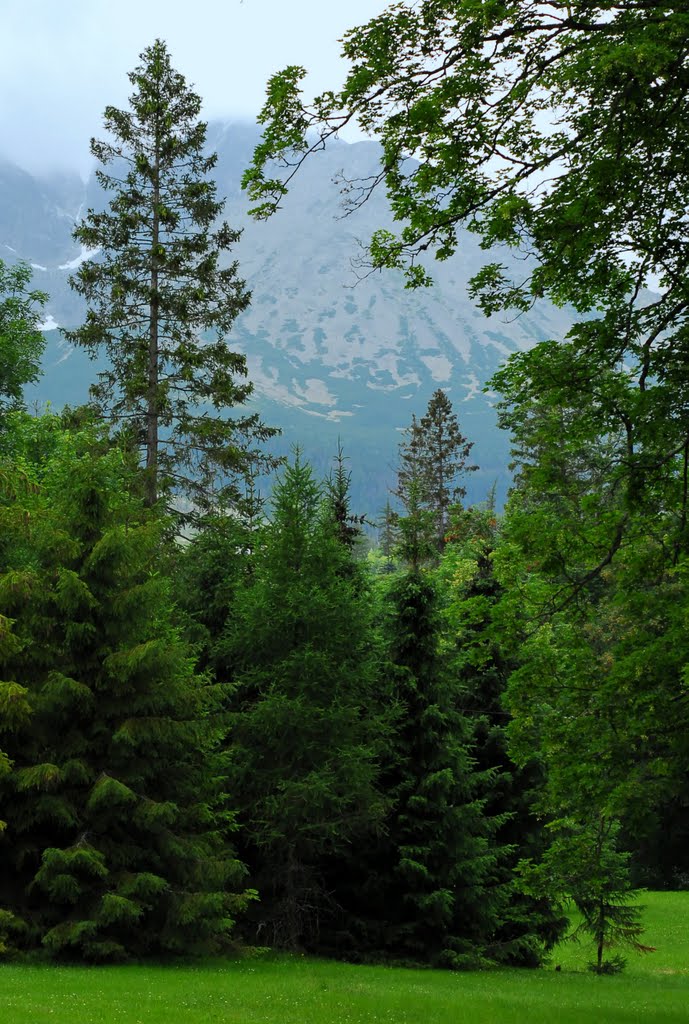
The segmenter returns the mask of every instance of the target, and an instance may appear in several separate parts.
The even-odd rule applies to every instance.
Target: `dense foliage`
[[[10,410],[22,407],[24,386],[37,380],[40,375],[40,362],[45,343],[40,330],[41,310],[47,298],[46,294],[38,290],[28,290],[31,277],[30,267],[23,264],[7,266],[0,260],[0,418]],[[0,419],[0,432],[3,423]]]
[[[260,532],[248,579],[236,589],[232,613],[224,627],[221,645],[233,674],[226,705],[231,710],[231,786],[237,796],[247,860],[262,897],[258,938],[294,948],[301,943],[317,941],[318,924],[334,898],[323,883],[323,861],[337,857],[351,844],[361,844],[381,826],[386,799],[379,783],[379,763],[389,728],[371,619],[369,585],[340,535],[335,506],[324,498],[308,467],[297,457],[275,485],[270,523]]]
[[[92,305],[74,340],[111,358],[93,393],[120,426],[111,432],[92,409],[30,419],[21,409],[22,387],[38,373],[40,293],[30,291],[28,270],[0,266],[0,947],[95,960],[222,949],[234,937],[351,957],[464,967],[499,962],[538,965],[561,933],[572,901],[596,947],[594,971],[609,974],[624,963],[616,947],[645,951],[632,879],[686,886],[689,761],[687,607],[689,440],[687,409],[687,12],[662,0],[482,3],[475,0],[423,0],[395,5],[344,40],[353,67],[343,88],[304,108],[297,92],[302,69],[291,68],[270,82],[264,137],[246,181],[268,213],[287,186],[264,175],[270,157],[300,160],[353,117],[382,135],[381,176],[348,193],[355,204],[384,181],[402,233],[377,232],[369,250],[374,267],[408,267],[411,285],[428,280],[416,257],[430,248],[442,259],[455,249],[460,224],[527,258],[516,281],[512,255],[480,272],[471,286],[485,309],[524,308],[544,294],[583,313],[562,344],[549,340],[511,358],[495,377],[501,424],[512,432],[515,476],[506,511],[461,507],[471,447],[442,389],[402,438],[396,505],[387,504],[380,549],[363,558],[363,515],[352,513],[343,451],[324,485],[298,455],[275,484],[267,510],[252,491],[263,457],[247,449],[267,432],[252,415],[233,422],[219,413],[249,396],[243,358],[230,352],[223,337],[249,298],[233,264],[221,269],[220,256],[237,237],[219,217],[198,104],[160,41],[143,53],[129,111],[105,111],[113,143],[93,142],[94,155],[115,166],[99,180],[114,192],[108,212],[89,214],[76,235],[93,252],[74,279]],[[160,508],[183,486],[197,527],[181,545]],[[248,475],[247,500],[237,505],[234,471]],[[654,274],[662,294],[644,291]]]
[[[491,557],[502,593],[497,612],[503,650],[519,653],[506,687],[511,753],[520,766],[537,757],[546,783],[534,807],[552,819],[559,863],[593,863],[584,856],[606,834],[607,866],[623,889],[624,859],[615,861],[618,836],[636,851],[634,871],[658,878],[660,822],[671,825],[662,872],[676,884],[685,876],[687,753],[686,647],[684,638],[689,442],[687,411],[687,135],[687,10],[664,0],[476,4],[473,0],[425,0],[396,4],[344,37],[343,51],[351,66],[344,85],[305,104],[300,92],[303,69],[293,66],[271,79],[262,118],[266,131],[244,180],[262,217],[273,212],[302,161],[354,118],[382,139],[380,175],[345,185],[345,202],[356,208],[377,186],[385,186],[400,232],[375,232],[369,247],[369,266],[406,268],[410,286],[429,283],[425,251],[443,260],[457,249],[462,228],[475,232],[492,256],[470,285],[483,310],[527,309],[541,296],[573,307],[579,317],[563,343],[548,340],[510,359],[490,384],[502,394],[501,425],[512,431],[517,485],[508,504],[503,540]],[[277,178],[275,158],[288,169]]]
[[[246,453],[250,444],[275,432],[263,427],[254,413],[231,419],[225,414],[230,407],[244,404],[251,393],[244,356],[230,350],[225,339],[237,315],[249,305],[250,296],[234,262],[221,262],[241,234],[224,223],[215,225],[224,204],[216,198],[216,185],[209,177],[218,156],[205,154],[206,124],[198,119],[202,100],[173,68],[165,44],[158,40],[141,54],[141,63],[129,76],[134,89],[128,110],[106,107],[105,120],[109,141],[92,140],[91,152],[105,169],[96,169],[97,179],[110,198],[107,211],[90,210],[73,233],[90,257],[82,263],[70,282],[89,304],[84,324],[65,335],[93,355],[103,350],[109,362],[91,391],[98,408],[109,413],[144,455],[146,503],[153,506],[160,495],[181,492],[200,509],[237,500],[242,477],[257,452]]]
[[[228,805],[214,688],[195,672],[193,653],[175,625],[169,580],[159,572],[162,523],[151,516],[132,492],[132,470],[120,449],[110,447],[101,430],[66,431],[56,418],[14,421],[15,451],[3,467],[20,485],[2,501],[2,562],[0,574],[0,612],[6,633],[1,658],[4,745],[13,770],[2,779],[0,798],[9,825],[0,843],[0,901],[15,916],[20,945],[40,943],[54,954],[101,960],[149,952],[221,949],[231,932],[234,917],[246,902],[242,869],[229,841],[235,820]]]

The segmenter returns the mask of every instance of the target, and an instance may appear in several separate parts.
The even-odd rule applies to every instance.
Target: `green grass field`
[[[512,970],[460,973],[355,966],[305,958],[267,957],[193,966],[85,968],[11,965],[0,966],[0,1023],[5,1024],[378,1024],[632,1024],[686,1024],[689,1019],[689,896],[689,892],[646,894],[645,940],[658,951],[643,957],[630,954],[627,970],[621,975],[599,978],[584,970],[591,953],[584,947],[568,943],[558,948],[553,963],[562,965],[558,973],[552,967],[537,971]]]

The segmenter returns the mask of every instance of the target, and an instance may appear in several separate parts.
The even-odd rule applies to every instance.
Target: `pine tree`
[[[45,347],[45,339],[40,330],[41,313],[48,296],[40,290],[29,290],[32,270],[22,263],[9,267],[0,260],[0,457],[0,573],[4,567],[11,544],[10,535],[22,498],[32,488],[24,473],[13,471],[9,457],[15,445],[15,418],[12,413],[23,408],[24,387],[39,378],[41,357]],[[13,681],[7,681],[0,674],[0,742],[25,726],[31,714],[27,688]],[[0,664],[17,653],[21,645],[14,632],[12,620],[0,612]],[[21,924],[13,913],[3,907],[0,892],[0,955],[6,952],[15,939],[15,933]],[[0,744],[0,793],[12,774],[13,760]],[[0,803],[0,837],[7,826],[4,809]]]
[[[17,465],[25,464],[33,487],[20,501],[2,506],[6,543],[0,582],[0,616],[13,621],[13,642],[0,644],[0,696],[25,698],[31,716],[12,723],[5,744],[14,769],[0,780],[0,798],[8,825],[0,841],[0,903],[24,923],[24,945],[44,947],[52,955],[101,960],[156,953],[220,950],[231,934],[234,918],[246,903],[242,868],[228,840],[235,823],[226,802],[215,693],[195,671],[191,652],[175,628],[169,581],[159,572],[161,524],[131,494],[132,470],[125,455],[92,429],[67,433],[55,418],[25,419]]]
[[[397,485],[393,493],[401,502],[404,508],[408,509],[410,498],[410,493],[418,496],[420,488],[423,499],[427,498],[427,493],[424,483],[424,471],[421,432],[419,423],[415,414],[412,414],[412,420],[410,426],[403,431],[404,438],[400,443],[398,447]]]
[[[185,634],[196,649],[199,667],[210,672],[214,680],[226,683],[232,674],[232,665],[222,640],[223,632],[233,611],[236,591],[246,583],[252,570],[252,551],[259,535],[258,527],[231,515],[210,519],[205,519],[200,530],[181,548],[176,549],[172,574]]]
[[[380,578],[386,613],[384,628],[388,651],[384,675],[390,687],[384,698],[395,708],[395,727],[385,750],[381,782],[390,801],[384,832],[353,848],[333,879],[341,909],[339,930],[331,951],[359,959],[383,959],[456,968],[481,965],[489,962],[489,948],[503,902],[502,892],[496,892],[499,855],[492,837],[502,820],[486,814],[480,792],[486,785],[485,773],[477,771],[471,753],[471,724],[458,710],[452,677],[447,673],[439,649],[440,623],[434,584],[426,572],[413,568],[401,575]]]
[[[0,571],[4,571],[11,555],[13,533],[16,529],[18,516],[25,514],[18,511],[22,505],[21,500],[29,488],[24,474],[15,471],[6,457],[0,464]],[[27,689],[13,681],[2,680],[0,684],[0,736],[10,734],[27,722],[31,713]],[[13,657],[21,650],[21,643],[14,632],[12,619],[0,612],[0,665]],[[0,782],[12,773],[12,761],[5,751],[0,747]],[[7,822],[0,818],[0,834],[6,828]]]
[[[200,508],[238,499],[237,476],[258,453],[246,454],[249,445],[274,433],[251,414],[233,420],[223,415],[228,408],[245,403],[251,392],[244,356],[228,349],[225,338],[237,315],[247,307],[251,298],[237,272],[237,262],[221,268],[221,258],[241,235],[224,223],[213,227],[225,204],[216,199],[216,185],[209,178],[218,156],[205,154],[206,124],[198,120],[201,100],[172,67],[166,45],[159,40],[141,54],[141,64],[128,76],[134,88],[129,109],[105,108],[105,127],[112,141],[91,140],[91,152],[108,171],[97,169],[98,182],[113,195],[105,212],[88,211],[86,219],[75,228],[74,237],[92,253],[69,282],[89,303],[85,324],[65,336],[94,356],[103,351],[110,362],[91,391],[98,408],[109,413],[144,453],[146,502],[154,506],[159,496],[178,490]]]
[[[400,499],[404,510],[404,515],[395,515],[394,522],[398,553],[403,562],[414,570],[435,559],[437,554],[434,538],[435,518],[428,502],[428,491],[419,425],[414,415],[410,426],[405,433],[408,439],[399,445],[399,458],[397,487],[393,493]]]
[[[502,702],[508,679],[516,664],[515,656],[507,657],[501,644],[498,610],[502,590],[496,578],[491,555],[499,541],[498,526],[492,506],[463,511],[452,519],[450,531],[451,541],[447,544],[437,573],[443,598],[443,613],[449,664],[457,682],[456,697],[459,710],[471,723],[471,753],[485,783],[481,789],[486,814],[502,820],[494,838],[503,851],[495,879],[502,883],[499,921],[491,941],[490,954],[499,961],[535,967],[564,932],[567,920],[547,898],[527,896],[520,891],[514,872],[519,862],[526,858],[541,858],[547,845],[546,832],[535,806],[544,781],[542,766],[534,759],[518,768],[509,755],[508,733],[510,716]]]
[[[468,721],[457,711],[451,678],[446,674],[439,652],[439,623],[435,587],[427,575],[413,568],[395,581],[389,593],[390,613],[388,627],[398,698],[404,710],[395,746],[397,782],[394,788],[395,810],[388,824],[390,842],[394,847],[392,889],[386,902],[397,909],[390,931],[395,954],[456,968],[481,963],[496,921],[495,879],[499,857],[492,838],[501,819],[486,816],[480,792],[485,781],[477,771],[470,752],[471,735]]]
[[[257,939],[292,948],[317,945],[319,920],[333,912],[332,898],[324,882],[327,866],[380,825],[385,803],[378,786],[378,759],[389,727],[377,696],[377,662],[371,638],[370,598],[363,578],[351,555],[309,466],[298,457],[274,487],[272,519],[258,544],[248,585],[238,590],[226,637],[226,656],[237,672],[231,694],[232,791],[239,795],[244,854],[261,895]]]
[[[434,540],[437,550],[442,551],[449,523],[449,509],[466,495],[466,487],[456,481],[465,473],[475,471],[478,467],[467,463],[473,445],[462,433],[450,400],[442,389],[438,389],[430,399],[426,413],[419,422],[414,415],[411,425],[406,432],[407,438],[400,446],[400,462],[396,494],[408,510],[411,502],[417,507],[426,507],[432,513]]]
[[[644,930],[641,920],[642,906],[631,903],[632,894],[628,871],[629,855],[618,849],[619,822],[600,816],[590,825],[584,845],[581,841],[582,836],[578,835],[572,851],[578,860],[579,880],[572,886],[575,903],[582,916],[582,921],[573,934],[576,939],[583,934],[591,937],[595,945],[596,959],[589,964],[589,969],[598,974],[618,973],[627,963],[619,953],[605,961],[605,952],[616,947],[629,948],[640,953],[654,952],[655,948],[638,941]]]
[[[22,736],[30,723],[32,710],[29,698],[29,688],[5,677],[4,665],[21,651],[21,642],[13,631],[13,620],[0,613],[0,743],[9,749],[14,749],[17,736]],[[14,893],[8,885],[12,878],[7,877],[4,883],[0,881],[0,957],[13,949],[26,929],[26,925],[9,906],[14,903]],[[14,761],[4,748],[0,747],[0,833],[0,852],[5,841],[4,835],[9,823],[4,819],[9,816],[6,801],[1,798],[15,785],[16,778],[13,774]],[[13,515],[8,516],[6,507],[2,506],[0,510],[0,527],[5,531]],[[3,497],[7,492],[6,478],[1,476]]]
[[[468,472],[474,471],[479,467],[467,464],[473,444],[463,435],[449,399],[443,389],[438,389],[430,399],[426,413],[421,419],[419,426],[422,435],[426,477],[430,503],[436,515],[438,543],[443,545],[450,506],[466,496],[466,486],[457,482],[457,478]]]
[[[388,498],[380,519],[379,526],[379,538],[381,551],[385,559],[385,568],[386,572],[390,572],[394,571],[394,552],[397,545],[398,535],[397,516],[392,507]]]
[[[365,520],[365,516],[353,516],[351,509],[350,491],[351,479],[351,472],[346,469],[344,451],[341,443],[338,438],[338,449],[334,458],[335,468],[330,473],[326,481],[326,494],[341,542],[352,551],[361,533],[360,526]]]

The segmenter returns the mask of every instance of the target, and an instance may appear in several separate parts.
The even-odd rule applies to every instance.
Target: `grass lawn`
[[[364,967],[294,957],[267,957],[180,967],[136,966],[100,968],[6,965],[0,967],[0,1023],[8,1024],[334,1024],[585,1024],[686,1024],[689,1019],[689,892],[646,894],[645,941],[659,949],[646,957],[630,955],[628,969],[621,975],[600,978],[584,971],[589,951],[569,943],[559,948],[553,962],[562,965],[559,973],[551,967],[540,971],[510,970],[463,973]]]

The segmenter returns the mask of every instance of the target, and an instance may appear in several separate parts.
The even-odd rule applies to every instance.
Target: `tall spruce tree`
[[[403,438],[398,447],[397,485],[393,492],[396,497],[400,500],[404,508],[408,509],[410,501],[413,497],[418,495],[424,477],[419,424],[416,415],[412,414],[411,424],[403,431]],[[422,492],[425,497],[425,487]]]
[[[508,733],[511,717],[503,702],[508,680],[517,663],[514,654],[507,655],[500,629],[499,601],[503,591],[495,576],[492,555],[499,542],[499,527],[491,505],[462,511],[453,516],[447,545],[437,572],[444,621],[445,643],[450,669],[456,680],[457,709],[471,722],[471,749],[478,771],[483,773],[482,793],[486,814],[501,819],[495,838],[503,853],[495,877],[502,884],[499,917],[491,942],[490,954],[500,961],[535,967],[561,936],[568,922],[560,907],[546,897],[522,893],[515,870],[520,861],[529,858],[540,859],[548,845],[548,833],[537,807],[544,785],[544,769],[534,750],[534,757],[518,767],[509,755]]]
[[[324,882],[328,864],[381,825],[385,803],[379,787],[379,757],[388,732],[387,714],[378,695],[378,664],[371,636],[371,603],[365,581],[343,538],[330,501],[326,501],[309,468],[298,455],[274,488],[272,517],[257,548],[247,587],[238,588],[225,639],[227,661],[236,667],[231,703],[232,792],[239,796],[244,855],[261,894],[257,925],[259,939],[291,948],[317,945],[319,920],[333,912],[333,896]]]
[[[415,570],[437,558],[435,539],[435,517],[429,506],[425,470],[422,453],[421,439],[417,419],[413,415],[411,425],[405,432],[407,440],[400,442],[397,487],[393,492],[403,506],[403,515],[394,514],[394,530],[399,554],[403,563]]]
[[[244,356],[229,349],[225,340],[236,316],[249,305],[250,296],[237,272],[237,262],[221,267],[221,260],[241,234],[224,223],[213,227],[225,204],[216,198],[216,185],[209,177],[218,156],[205,154],[206,124],[198,120],[202,100],[173,68],[165,43],[159,40],[141,53],[141,63],[129,76],[134,89],[128,110],[106,107],[104,120],[110,141],[91,141],[91,151],[104,168],[96,171],[99,182],[111,196],[107,211],[90,210],[73,235],[91,253],[69,281],[89,304],[84,325],[64,334],[94,356],[103,352],[109,361],[91,392],[99,408],[110,413],[144,454],[146,503],[153,506],[159,497],[180,490],[198,507],[238,498],[236,474],[244,472],[250,460],[246,448],[272,433],[253,414],[233,419],[225,415],[227,408],[245,403],[251,392]]]
[[[351,854],[338,879],[342,909],[339,947],[350,956],[386,957],[458,968],[488,963],[496,953],[493,938],[502,921],[507,889],[502,868],[503,854],[494,838],[506,815],[487,812],[485,795],[497,772],[493,766],[478,768],[472,753],[473,730],[470,718],[461,712],[457,679],[441,649],[442,626],[436,582],[424,565],[434,551],[431,512],[418,498],[420,469],[413,459],[408,462],[406,515],[399,518],[399,556],[408,568],[392,577],[380,578],[383,597],[383,631],[387,648],[385,676],[390,690],[387,698],[397,707],[395,726],[384,760],[382,782],[391,803],[383,834]]]
[[[161,524],[131,493],[132,471],[126,456],[95,430],[65,431],[54,417],[26,418],[17,434],[18,453],[6,470],[31,484],[20,497],[0,503],[4,543],[0,582],[0,623],[14,622],[11,638],[0,641],[0,696],[5,749],[14,769],[0,779],[0,800],[8,826],[0,838],[0,904],[24,924],[23,945],[42,946],[52,955],[101,960],[149,954],[220,950],[231,934],[234,918],[246,902],[243,873],[229,840],[235,821],[227,807],[215,692],[194,670],[192,654],[175,627],[169,581],[159,572]]]
[[[18,518],[25,514],[22,510],[22,500],[32,488],[24,472],[17,470],[4,452],[0,462],[0,571],[5,571],[12,557],[13,543]],[[15,682],[2,679],[0,683],[0,738],[12,732],[27,721],[31,713],[27,688]],[[21,643],[13,629],[14,621],[0,612],[0,664],[16,655],[21,649]],[[0,780],[11,773],[12,760],[0,746]],[[0,834],[8,824],[0,816]],[[0,804],[0,814],[5,811]]]
[[[436,590],[428,573],[413,567],[396,578],[389,589],[387,630],[395,694],[402,708],[387,779],[394,806],[387,823],[386,849],[373,876],[375,885],[366,887],[369,909],[365,912],[370,922],[375,914],[384,927],[377,929],[389,955],[456,968],[484,963],[502,902],[497,880],[499,855],[493,839],[502,818],[486,815],[481,797],[485,773],[478,773],[471,752],[471,723],[458,711],[454,682],[444,665],[439,648],[440,627]]]
[[[12,519],[21,503],[21,499],[32,487],[24,473],[14,471],[9,457],[15,445],[14,418],[10,413],[22,408],[25,385],[36,381],[40,373],[40,360],[46,343],[40,329],[41,311],[48,296],[40,290],[28,290],[32,272],[26,264],[9,266],[0,260],[0,572],[4,567],[12,544],[6,514]],[[3,739],[26,725],[31,713],[27,688],[11,680],[6,680],[0,672],[0,788],[6,784],[12,772],[13,761],[3,747]],[[0,612],[0,663],[16,654],[21,645],[13,630],[13,621]],[[0,895],[0,954],[5,953],[21,923],[11,911],[3,908]],[[0,803],[0,836],[7,826],[4,809]]]

